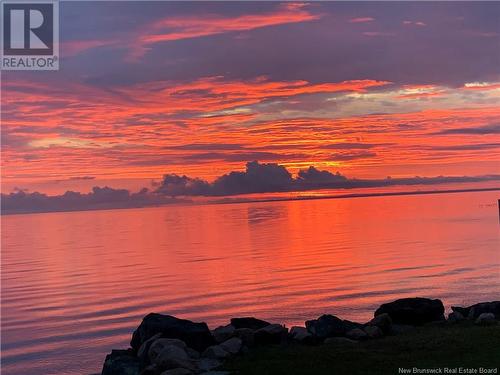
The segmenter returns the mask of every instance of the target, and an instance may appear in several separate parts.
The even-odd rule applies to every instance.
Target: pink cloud
[[[354,18],[349,20],[350,23],[362,23],[371,22],[375,20],[374,18],[370,17],[360,17],[358,18]]]
[[[134,43],[134,51],[132,54],[132,59],[141,57],[148,49],[147,45],[164,42],[202,37],[231,32],[246,31],[267,27],[294,23],[307,22],[319,19],[322,15],[309,13],[305,8],[310,4],[306,3],[286,3],[281,5],[274,11],[261,14],[251,14],[234,17],[230,17],[214,14],[201,17],[170,17],[157,21],[144,31],[137,39]]]
[[[310,4],[300,2],[298,3],[287,3],[281,4],[275,9],[266,13],[254,14],[247,14],[233,17],[216,14],[209,14],[203,17],[191,16],[168,17],[159,20],[136,31],[134,35],[127,34],[126,39],[104,40],[79,40],[66,42],[62,47],[64,56],[74,56],[87,50],[102,46],[110,46],[131,49],[126,60],[132,62],[137,61],[156,43],[204,37],[232,32],[243,32],[261,28],[287,24],[313,21],[321,18],[322,14],[313,14],[305,8]]]

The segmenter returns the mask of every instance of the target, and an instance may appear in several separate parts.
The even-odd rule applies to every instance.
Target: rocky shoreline
[[[353,345],[362,340],[375,340],[384,336],[405,334],[417,326],[428,325],[442,326],[455,324],[468,319],[479,325],[496,325],[500,319],[500,301],[485,302],[466,307],[451,306],[452,312],[445,318],[442,300],[423,298],[400,299],[381,305],[374,313],[374,318],[365,324],[342,319],[333,315],[322,315],[317,319],[305,321],[305,326],[294,326],[289,329],[283,325],[270,323],[253,317],[231,318],[230,324],[210,330],[205,322],[198,323],[170,316],[153,313],[147,315],[133,334],[129,350],[114,350],[106,356],[101,375],[192,375],[196,374],[215,375],[226,375],[230,372],[220,370],[226,359],[239,355],[244,355],[254,348],[269,345],[286,345],[292,343],[303,345]]]

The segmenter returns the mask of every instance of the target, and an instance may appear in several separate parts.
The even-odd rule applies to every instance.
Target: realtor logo
[[[36,0],[32,1],[12,0],[4,0],[1,5],[2,34],[1,67],[5,70],[56,70],[60,67],[58,63],[59,47],[59,21],[58,2],[53,0]]]

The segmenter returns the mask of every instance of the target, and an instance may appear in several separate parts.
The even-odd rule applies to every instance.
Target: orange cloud
[[[361,80],[315,84],[305,81],[273,81],[263,78],[248,81],[238,80],[229,81],[219,77],[210,77],[191,82],[177,83],[162,81],[106,90],[79,84],[49,85],[25,81],[7,81],[2,84],[3,96],[2,140],[7,144],[2,148],[3,165],[2,176],[5,183],[21,185],[38,180],[59,180],[79,175],[94,176],[98,179],[147,179],[156,178],[166,172],[184,173],[209,179],[241,166],[243,161],[257,159],[281,163],[294,171],[309,164],[334,171],[338,168],[352,176],[374,176],[395,175],[405,166],[415,173],[440,166],[444,169],[433,173],[453,173],[450,166],[463,167],[465,173],[476,174],[477,165],[498,162],[496,155],[478,146],[466,146],[477,141],[471,135],[435,136],[440,130],[464,127],[472,128],[500,122],[498,107],[436,109],[406,113],[355,115],[332,119],[301,115],[291,118],[266,119],[253,111],[252,105],[268,103],[270,98],[277,102],[295,102],[299,96],[326,93],[358,93],[389,84],[383,81]],[[408,95],[427,94],[440,89],[431,85],[409,85],[401,90]],[[332,149],[331,144],[343,144],[342,150]],[[378,99],[375,93],[369,100],[386,100],[385,95]],[[487,143],[500,142],[491,134]],[[369,152],[362,144],[370,144]]]

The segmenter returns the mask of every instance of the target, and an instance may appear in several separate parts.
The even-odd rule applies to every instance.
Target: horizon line
[[[231,200],[223,199],[201,202],[185,201],[152,205],[146,205],[134,207],[110,207],[106,208],[90,207],[87,209],[67,209],[44,211],[6,211],[0,210],[0,216],[21,215],[37,214],[58,213],[78,212],[99,211],[124,210],[129,209],[159,208],[174,205],[208,205],[231,204],[256,203],[276,202],[299,201],[337,199],[363,198],[417,195],[448,194],[474,192],[500,191],[500,187],[489,187],[485,188],[454,189],[438,190],[420,190],[393,192],[354,193],[346,194],[318,196],[277,197],[277,198],[250,199],[246,200],[244,198]]]

